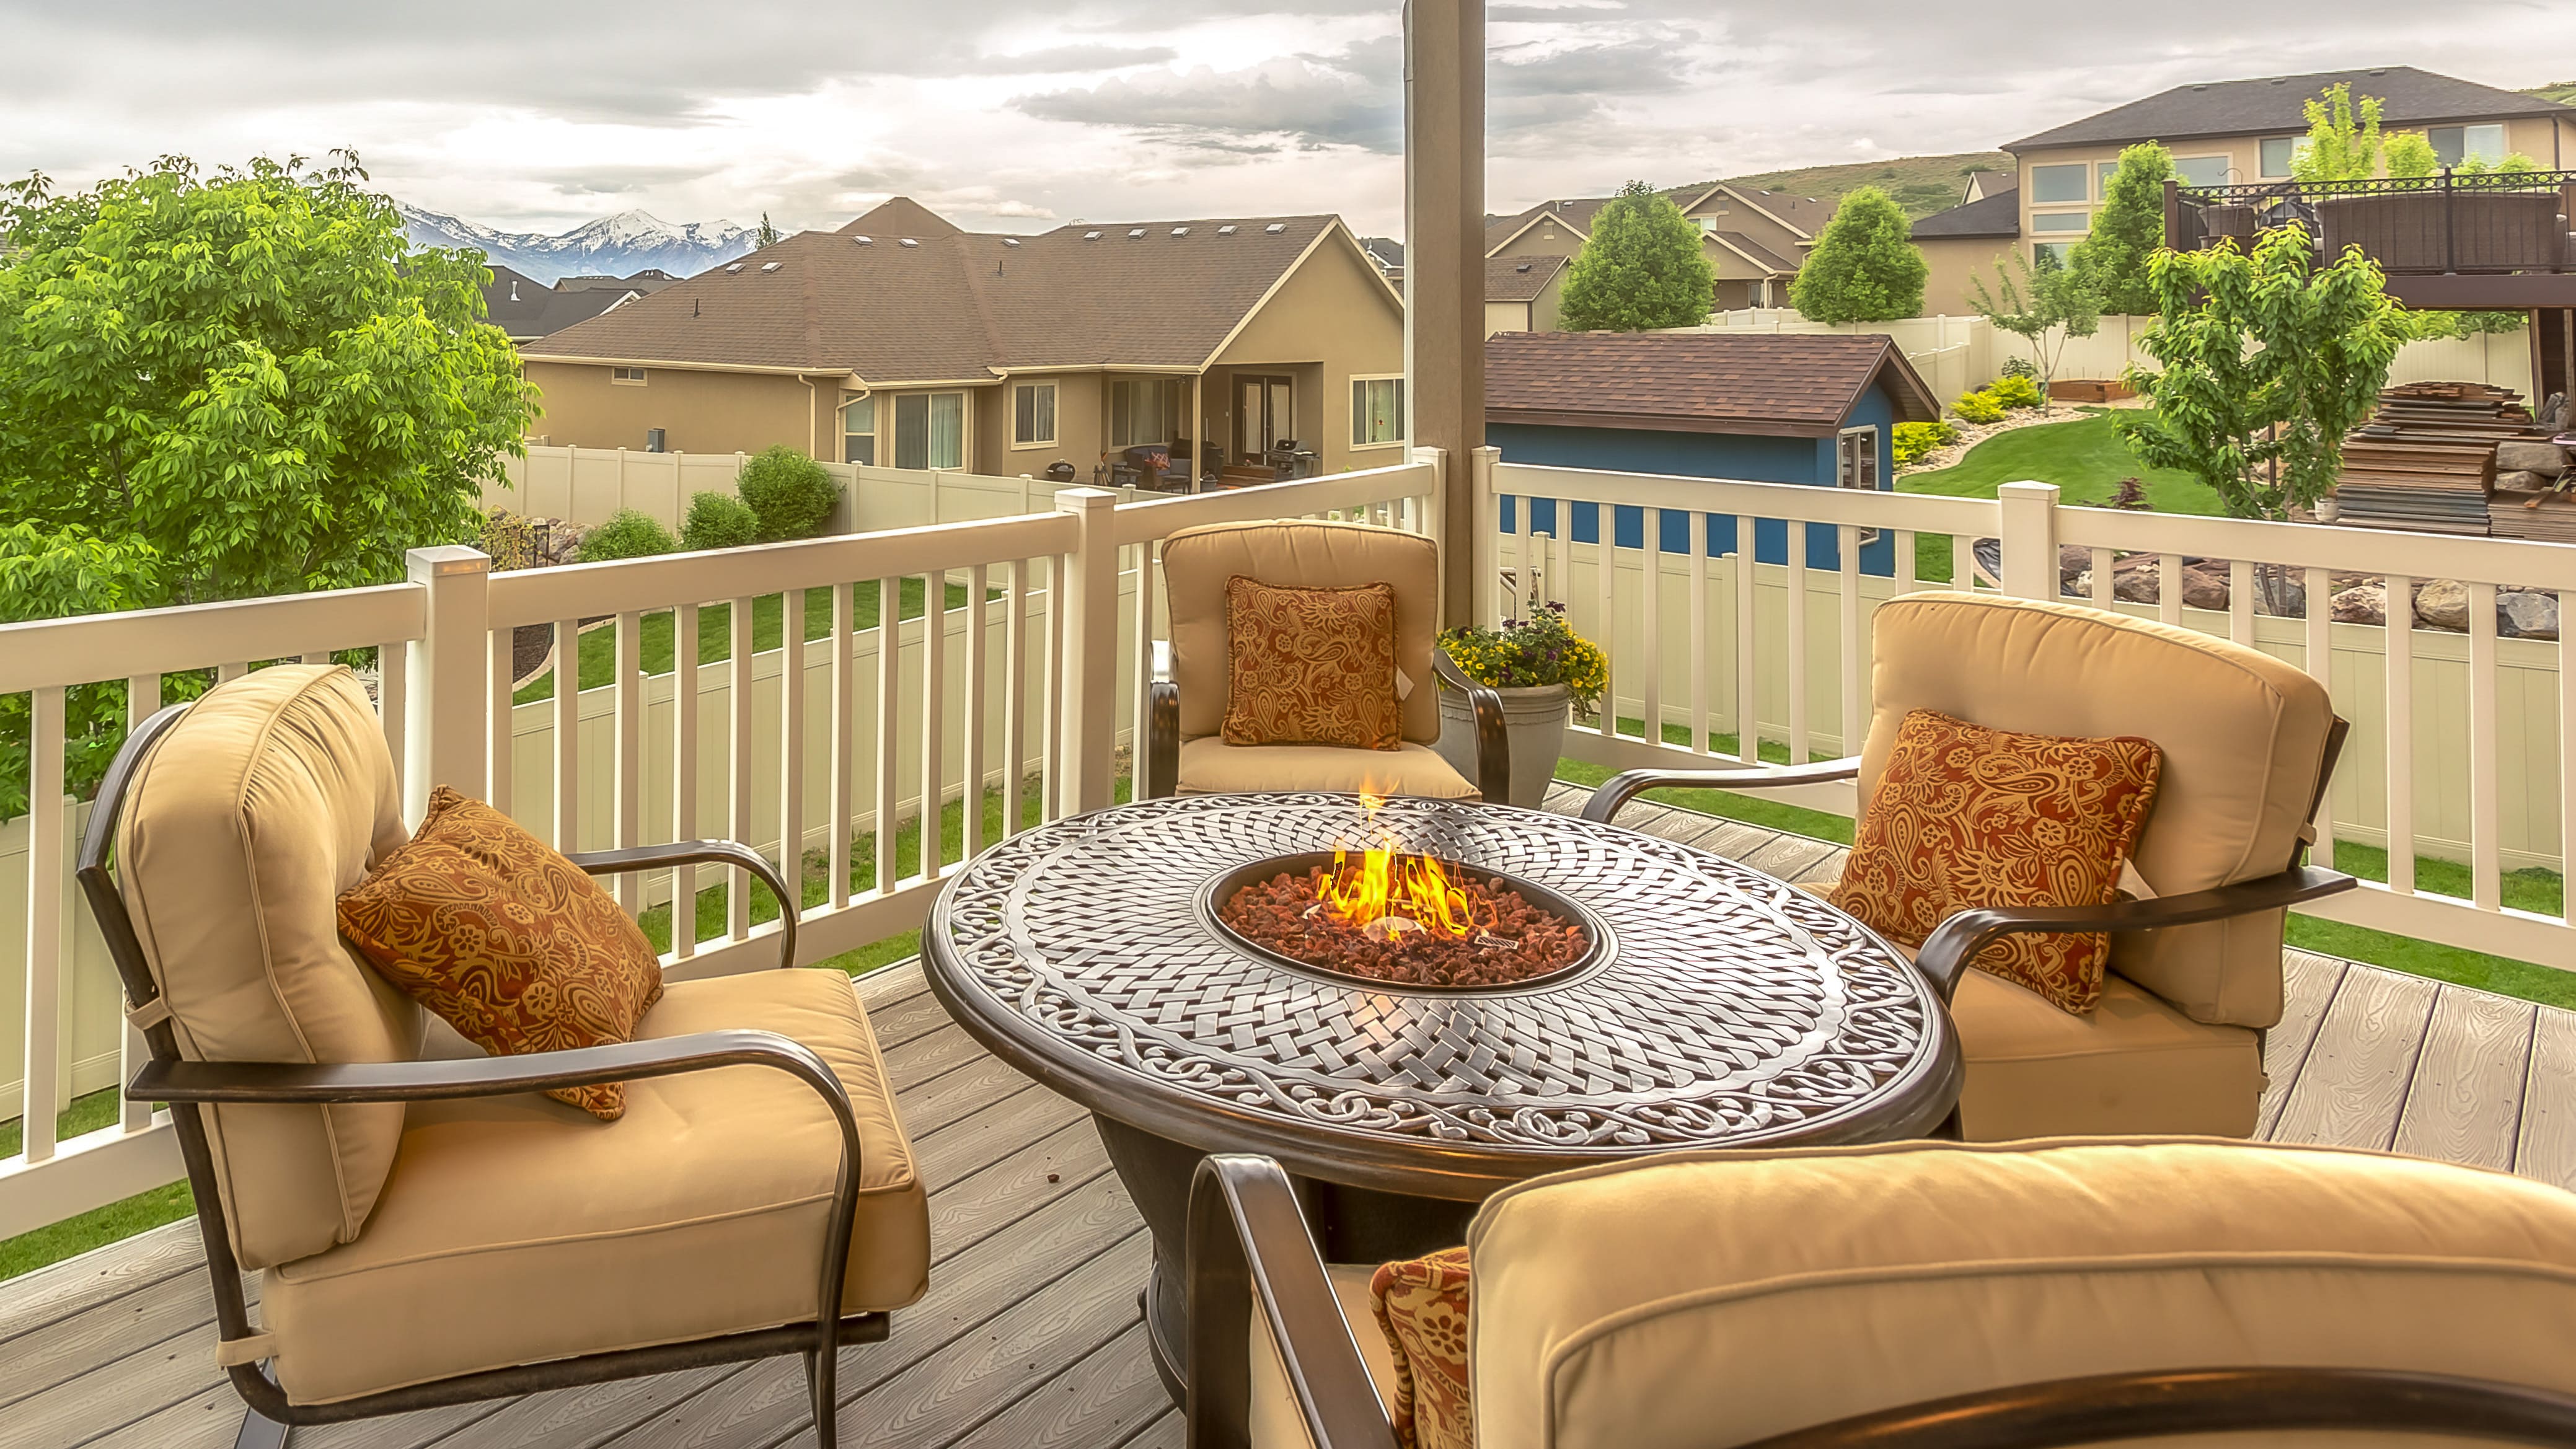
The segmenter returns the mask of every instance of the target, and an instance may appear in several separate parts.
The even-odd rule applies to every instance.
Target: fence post
[[[2030,481],[2001,484],[1998,495],[2000,501],[2001,583],[2005,594],[2028,599],[2053,599],[2059,594],[2059,550],[2055,513],[2060,490],[2057,485]]]
[[[1115,522],[1119,493],[1088,486],[1060,490],[1054,495],[1055,509],[1074,515],[1078,525],[1077,542],[1067,561],[1059,606],[1069,611],[1063,636],[1066,655],[1059,675],[1066,697],[1058,703],[1060,780],[1050,782],[1065,815],[1101,808],[1111,804],[1114,769],[1115,708],[1118,691],[1117,628],[1120,584]],[[1140,725],[1137,750],[1145,748]]]
[[[1496,626],[1504,616],[1499,570],[1501,526],[1497,472],[1500,449],[1490,444],[1474,450],[1468,472],[1475,495],[1476,534],[1471,565],[1477,571],[1471,596],[1480,612],[1474,619],[1452,622]]]
[[[424,632],[406,646],[403,802],[407,820],[421,819],[433,785],[444,783],[478,794],[486,792],[487,687],[490,676],[487,597],[490,559],[472,547],[451,545],[411,549],[406,554],[407,580],[425,587]]]

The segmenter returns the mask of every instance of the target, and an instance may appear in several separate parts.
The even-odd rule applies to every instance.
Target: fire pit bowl
[[[1329,875],[1344,861],[1345,851],[1313,851],[1255,860],[1211,877],[1197,894],[1201,921],[1222,940],[1260,960],[1292,972],[1373,990],[1410,993],[1491,995],[1551,989],[1607,962],[1615,951],[1613,934],[1599,916],[1568,896],[1518,876],[1456,860],[1442,860],[1438,864],[1451,875],[1495,893],[1513,892],[1530,906],[1576,927],[1583,935],[1586,947],[1565,965],[1499,982],[1437,983],[1381,978],[1309,961],[1275,949],[1237,930],[1225,917],[1226,906],[1245,888],[1261,885],[1282,875],[1301,876],[1320,869]]]

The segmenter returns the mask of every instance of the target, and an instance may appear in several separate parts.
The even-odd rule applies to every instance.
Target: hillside
[[[2576,81],[2565,81],[2526,89],[2523,93],[2564,104],[2576,105]]]
[[[1944,155],[1903,157],[1883,161],[1833,164],[1723,178],[1729,183],[1750,188],[1775,189],[1831,201],[1864,185],[1876,185],[1889,192],[1910,218],[1917,218],[1958,205],[1966,172],[1976,169],[2009,170],[2012,159],[2001,151]]]

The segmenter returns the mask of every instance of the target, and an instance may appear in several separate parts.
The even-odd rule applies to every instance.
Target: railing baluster
[[[1601,645],[1604,662],[1604,677],[1600,731],[1604,738],[1618,738],[1617,680],[1624,671],[1619,664],[1617,640],[1615,509],[1607,503],[1596,505],[1596,630],[1594,637]]]
[[[1839,654],[1841,719],[1839,755],[1848,756],[1859,754],[1865,727],[1865,694],[1868,675],[1863,666],[1862,617],[1860,585],[1858,527],[1846,524],[1837,526],[1838,592],[1840,636]]]
[[[2493,911],[2500,908],[2500,804],[2498,758],[2497,652],[2496,585],[2485,582],[2469,582],[2469,714],[2472,898],[2477,909]]]
[[[161,705],[162,675],[154,673],[128,677],[127,726],[129,732],[140,727]],[[128,1082],[149,1058],[148,1043],[129,1021],[121,1026],[119,1082]],[[123,1099],[120,1108],[120,1125],[126,1133],[150,1127],[154,1110],[149,1102]],[[399,721],[401,702],[397,684],[395,693],[386,697],[386,719]],[[380,690],[386,686],[380,681],[399,681],[405,672],[400,668],[379,668]],[[400,645],[387,645],[379,655],[380,659],[401,659]],[[398,766],[403,754],[397,737],[391,750]]]
[[[731,839],[749,845],[755,844],[753,779],[756,748],[753,733],[753,702],[755,667],[755,599],[737,596],[728,602],[729,666],[728,795]],[[728,940],[739,941],[750,933],[750,875],[739,867],[727,870],[726,914]]]
[[[555,849],[568,853],[580,850],[579,827],[579,621],[568,618],[555,623],[554,697],[552,711],[554,742],[552,829]]]
[[[487,641],[490,679],[487,691],[489,714],[486,722],[485,801],[503,814],[515,814],[513,797],[516,654],[514,627],[491,631]],[[441,781],[405,782],[424,794]]]
[[[1551,537],[1552,567],[1543,575],[1547,601],[1570,604],[1572,548],[1571,500],[1554,500],[1555,524]],[[1600,641],[1606,652],[1610,642],[1606,637]]]
[[[2158,574],[2158,608],[2160,622],[2179,626],[2183,621],[2184,604],[2182,559],[2180,555],[2168,553],[2159,555]]]
[[[1006,593],[1004,631],[1003,811],[1002,834],[1006,839],[1023,829],[1023,775],[1027,760],[1026,719],[1027,708],[1026,621],[1030,560],[1011,560]]]
[[[986,841],[982,803],[987,769],[989,643],[988,566],[979,563],[969,568],[962,733],[963,754],[963,859],[971,860],[980,853]]]
[[[30,801],[25,938],[25,989],[22,1151],[27,1164],[41,1163],[54,1157],[57,1132],[60,1015],[63,978],[63,918],[65,687],[48,684],[32,689],[28,787]]]
[[[1756,628],[1757,604],[1756,582],[1757,520],[1748,515],[1737,515],[1732,569],[1735,603],[1736,723],[1739,758],[1747,764],[1760,763]]]
[[[2239,559],[2229,561],[2229,637],[2234,642],[2250,646],[2255,643],[2256,569],[2251,561]]]
[[[2324,568],[2306,568],[2303,587],[2305,606],[2304,650],[2308,672],[2326,687],[2331,701],[2333,690],[2333,664],[2328,572]],[[2334,856],[2333,797],[2330,780],[2326,789],[2320,791],[2315,821],[2317,859],[2330,864]]]
[[[615,616],[615,718],[617,785],[612,826],[615,846],[622,849],[641,844],[643,826],[644,684],[641,656],[641,614],[626,610]],[[643,910],[643,879],[628,872],[615,878],[617,898],[631,915]]]
[[[1650,507],[1642,510],[1641,559],[1643,581],[1639,596],[1641,615],[1641,652],[1644,663],[1642,737],[1648,744],[1662,744],[1664,733],[1661,690],[1664,660],[1660,625],[1662,565],[1661,524],[1663,509]]]
[[[2115,562],[2112,549],[2096,546],[2092,551],[2090,600],[2096,607],[2108,610],[2115,606]]]
[[[2412,717],[2415,697],[2412,682],[2413,646],[2412,582],[2407,576],[2390,575],[2385,579],[2386,601],[2384,614],[2385,710],[2386,843],[2388,886],[2392,892],[2410,895],[2415,892],[2414,870]]]
[[[2560,622],[2559,645],[2556,661],[2560,691],[2558,712],[2560,820],[2559,846],[2561,878],[2576,877],[2576,621],[2576,588],[2556,592]],[[2576,892],[2562,893],[2562,916],[2569,924],[2576,925]]]
[[[1974,549],[1975,538],[1969,535],[1952,535],[1951,577],[1948,586],[1952,591],[1976,591],[1976,563]]]
[[[1688,633],[1691,728],[1691,749],[1698,754],[1710,751],[1707,627],[1709,568],[1708,539],[1709,515],[1691,511],[1685,515],[1689,533],[1689,629]]]
[[[1909,530],[1899,530],[1894,533],[1894,593],[1899,595],[1915,591],[1918,587],[1917,578],[1916,534]]]
[[[698,807],[701,737],[699,691],[700,609],[696,603],[683,603],[674,608],[673,741],[674,839],[698,839]],[[697,867],[683,864],[673,872],[672,937],[674,960],[686,960],[695,954]]]
[[[1787,664],[1789,746],[1792,764],[1809,760],[1807,653],[1807,524],[1795,518],[1783,521],[1787,539],[1787,622],[1785,648]]]
[[[880,896],[894,891],[898,869],[896,850],[900,721],[901,579],[889,577],[878,581],[878,701],[874,771],[874,889]]]
[[[1133,656],[1134,686],[1131,695],[1132,724],[1130,758],[1130,798],[1142,798],[1148,725],[1150,721],[1155,608],[1156,544],[1150,540],[1136,545],[1135,647]]]
[[[242,677],[250,671],[250,663],[246,661],[237,661],[220,664],[217,668],[217,684],[228,683]]]
[[[407,700],[408,671],[403,667],[404,641],[386,641],[377,647],[377,702],[380,728],[399,776],[405,759],[404,729]],[[491,697],[490,713],[506,717],[508,709],[507,692]],[[153,675],[151,693],[157,703],[159,689],[159,676]],[[468,781],[467,789],[480,784]]]
[[[804,896],[803,799],[806,764],[805,589],[789,589],[781,595],[780,827],[778,863],[791,898],[781,903],[781,911],[802,916]]]
[[[945,572],[925,575],[923,623],[922,796],[920,808],[919,873],[926,882],[941,876],[944,794]]]
[[[855,723],[853,637],[854,585],[844,582],[830,586],[831,648],[828,687],[830,691],[829,778],[831,822],[828,849],[828,902],[835,911],[847,906],[850,896],[851,841],[854,813],[854,737]]]
[[[1072,562],[1070,554],[1056,554],[1049,561],[1046,594],[1045,684],[1041,757],[1043,761],[1041,819],[1050,822],[1062,816],[1062,773],[1066,766],[1062,748],[1063,716],[1067,706],[1064,667],[1068,622],[1063,604],[1065,579]]]

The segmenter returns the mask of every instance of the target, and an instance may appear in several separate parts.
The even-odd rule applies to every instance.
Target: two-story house
[[[1666,191],[1666,195],[1699,227],[1717,279],[1715,309],[1787,305],[1788,286],[1834,209],[1831,202],[1785,193],[1712,183]],[[1489,259],[1576,255],[1589,239],[1592,222],[1612,197],[1547,200],[1516,214],[1487,219],[1485,256]]]

